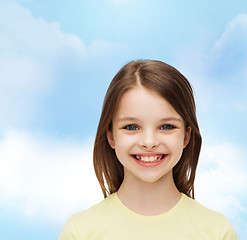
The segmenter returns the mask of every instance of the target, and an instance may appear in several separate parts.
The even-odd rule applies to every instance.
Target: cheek
[[[131,162],[130,160],[131,158],[129,154],[133,153],[134,150],[138,141],[138,135],[124,134],[119,133],[115,135],[115,152],[118,159],[121,164],[125,167],[132,163]]]
[[[119,147],[124,148],[128,146],[133,145],[137,140],[137,136],[135,135],[128,134],[130,135],[120,132],[116,133],[115,134],[115,144]]]
[[[121,156],[122,155],[128,153],[131,149],[136,143],[136,139],[135,137],[124,134],[116,134],[115,137],[115,149],[117,157],[120,158]]]
[[[183,152],[184,140],[184,136],[182,135],[176,135],[168,139],[167,144],[169,147],[169,149],[172,153],[180,158]]]

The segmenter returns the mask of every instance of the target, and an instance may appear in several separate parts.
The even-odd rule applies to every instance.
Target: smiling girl
[[[148,61],[133,61],[124,66],[113,79],[106,94],[94,146],[94,166],[96,175],[106,199],[88,209],[69,218],[58,239],[63,240],[144,240],[178,239],[185,240],[234,240],[239,239],[228,220],[222,215],[204,207],[194,200],[194,181],[201,145],[201,137],[196,117],[194,99],[192,89],[188,81],[178,70],[160,61],[146,60]]]

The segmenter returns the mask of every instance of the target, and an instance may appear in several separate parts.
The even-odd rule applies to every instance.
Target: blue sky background
[[[157,59],[168,63],[179,69],[191,82],[195,91],[198,119],[203,139],[203,146],[196,179],[196,199],[206,206],[226,215],[235,228],[241,240],[245,239],[247,232],[247,164],[246,160],[247,128],[247,6],[246,0],[226,1],[208,1],[124,0],[72,0],[51,1],[23,0],[0,0],[0,225],[1,239],[11,240],[18,239],[56,239],[64,223],[71,214],[85,209],[102,200],[103,196],[94,175],[92,163],[92,146],[105,92],[112,78],[123,65],[133,59]]]

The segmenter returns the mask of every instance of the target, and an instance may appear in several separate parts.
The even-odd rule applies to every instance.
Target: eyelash
[[[161,126],[162,129],[165,125],[165,128],[161,130],[171,130],[175,128],[175,126],[169,124],[165,124]]]
[[[128,125],[123,128],[130,131],[136,130],[140,129],[136,126],[137,125],[131,124]],[[131,127],[135,127],[137,129],[130,129]]]
[[[137,126],[133,124],[128,124],[130,125],[124,126],[124,130],[125,129],[130,131],[139,130],[139,126],[138,128]],[[160,129],[163,130],[171,130],[175,128],[175,126],[169,124],[165,124],[161,126]]]

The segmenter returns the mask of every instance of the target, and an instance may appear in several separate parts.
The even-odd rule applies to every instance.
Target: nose
[[[147,150],[152,150],[158,146],[159,145],[159,141],[157,135],[152,131],[151,130],[143,132],[143,134],[141,134],[140,145],[141,147],[146,149]]]

